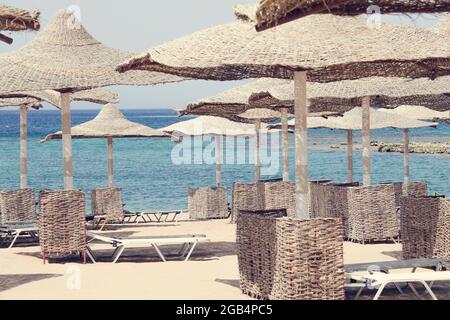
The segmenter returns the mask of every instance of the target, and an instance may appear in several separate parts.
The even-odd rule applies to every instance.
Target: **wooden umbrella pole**
[[[255,160],[255,181],[258,182],[261,180],[261,173],[260,154],[260,134],[261,124],[261,120],[255,120],[256,141]]]
[[[353,131],[351,130],[347,130],[347,156],[348,172],[348,176],[347,181],[350,183],[354,182],[353,181]]]
[[[72,151],[71,121],[70,105],[71,99],[70,93],[60,93],[60,103],[62,118],[62,145],[63,149],[64,171],[64,189],[68,190],[73,189],[73,174]]]
[[[363,163],[363,185],[368,187],[371,183],[371,171],[370,148],[370,97],[364,97],[362,100],[362,131]]]
[[[409,195],[410,172],[409,167],[409,143],[410,145],[409,129],[403,129],[404,147],[403,153],[404,159],[404,180],[403,193],[407,195],[408,193]]]
[[[222,159],[222,138],[220,135],[216,135],[215,137],[216,147],[215,151],[216,161],[216,186],[219,187],[221,186],[221,179]]]
[[[27,106],[23,105],[20,108],[20,188],[25,190],[28,186],[27,169],[27,114],[28,110]]]
[[[296,217],[299,219],[310,219],[309,208],[309,201],[308,196],[309,192],[308,175],[308,166],[307,117],[308,111],[306,90],[307,78],[307,74],[304,70],[300,72],[295,72],[294,77],[295,107],[295,139],[296,161],[296,187],[295,191],[296,207]]]
[[[113,139],[112,137],[108,137],[107,139],[108,151],[108,182],[109,188],[114,188],[114,179],[113,160]]]
[[[283,168],[283,181],[289,181],[289,154],[288,156],[289,150],[289,141],[288,120],[288,109],[284,108],[282,110],[281,108],[282,124],[282,146]]]

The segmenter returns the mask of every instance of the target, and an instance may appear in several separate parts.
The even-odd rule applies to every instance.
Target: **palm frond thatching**
[[[0,5],[0,30],[12,31],[35,30],[35,31],[39,30],[40,26],[39,20],[40,12],[36,11],[29,11],[20,9],[10,6],[4,5]]]
[[[76,139],[95,138],[121,138],[144,137],[169,137],[171,136],[161,131],[129,120],[119,111],[115,105],[111,104],[106,104],[96,117],[92,120],[74,127],[72,129],[72,137]],[[42,142],[57,139],[61,139],[62,133],[61,131],[49,135],[42,140]]]
[[[136,72],[120,74],[115,71],[115,67],[121,62],[132,57],[132,53],[122,51],[105,46],[88,33],[78,19],[75,13],[68,10],[61,10],[36,37],[23,47],[13,52],[0,54],[0,95],[13,92],[52,90],[71,92],[110,85],[149,85],[167,82],[181,81],[179,77],[160,73]]]
[[[402,25],[384,24],[378,28],[368,28],[365,20],[358,17],[345,17],[323,14],[306,17],[265,32],[256,32],[253,23],[238,21],[209,28],[158,46],[125,62],[117,68],[121,73],[130,70],[143,70],[165,72],[185,77],[212,80],[231,80],[266,77],[292,79],[295,71],[308,70],[308,81],[317,82],[328,82],[377,76],[388,77],[419,78],[424,77],[433,79],[450,74],[450,41],[442,41],[442,35],[429,30]]]
[[[410,80],[398,78],[385,78],[375,77],[356,80],[350,80],[332,83],[307,83],[310,115],[328,116],[320,113],[331,112],[343,113],[361,105],[362,98],[366,96],[373,97],[371,104],[386,108],[394,108],[400,105],[421,105],[439,111],[445,111],[450,110],[450,77],[442,77],[435,80],[421,79]],[[263,78],[251,81],[243,85],[226,90],[214,96],[197,101],[188,105],[182,114],[205,115],[211,115],[228,117],[242,113],[251,108],[265,108],[274,109],[287,108],[293,113],[294,96],[292,80]],[[415,110],[411,110],[412,115]]]
[[[352,16],[353,15],[366,14],[370,5],[375,5],[379,7],[381,13],[429,13],[446,12],[450,11],[450,1],[446,0],[379,0],[375,1],[369,0],[261,0],[256,15],[256,19],[257,23],[256,28],[260,31],[316,13],[329,13]]]

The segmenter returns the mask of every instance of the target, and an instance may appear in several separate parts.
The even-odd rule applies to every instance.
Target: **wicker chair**
[[[446,259],[450,258],[450,199],[439,197],[431,197],[425,196],[419,197],[409,196],[401,197],[401,231],[403,247],[403,259],[428,258],[442,258]]]
[[[197,189],[189,188],[188,193],[188,208],[190,219],[196,220],[219,219],[227,219],[230,215],[228,204],[228,200],[227,189],[223,187],[213,187],[211,188],[205,188]]]
[[[343,237],[342,222],[338,219],[322,219],[302,220],[286,217],[287,211],[283,210],[253,211],[241,211],[237,218],[237,235],[238,257],[240,276],[240,284],[242,292],[255,298],[279,300],[319,300],[332,299],[339,300],[344,299],[344,285],[345,281],[343,259]]]
[[[291,182],[286,182],[279,180],[268,180],[252,184],[236,183],[233,185],[232,206],[232,222],[236,222],[240,210],[250,211],[267,210],[278,209],[282,208],[287,210],[287,216],[293,216],[295,212],[295,185]]]
[[[322,200],[313,203],[312,213],[312,217],[333,218],[337,217],[342,219],[344,226],[344,233],[346,238],[350,240],[364,243],[372,241],[396,239],[399,235],[399,218],[397,212],[395,188],[393,184],[385,184],[370,186],[362,186],[358,183],[353,183],[341,184],[333,183],[331,184],[319,184],[314,186],[314,198]]]
[[[74,254],[82,254],[86,263],[86,252],[87,248],[86,237],[86,223],[85,219],[86,215],[85,200],[85,196],[84,192],[76,190],[42,190],[40,194],[39,234],[42,257],[44,261],[49,258],[62,257]]]
[[[14,222],[37,221],[36,204],[34,190],[30,189],[19,189],[21,190],[0,191],[0,213],[1,225],[9,222]]]
[[[122,194],[122,189],[118,188],[108,188],[106,189],[98,189],[92,190],[91,195],[91,209],[94,216],[94,223],[96,227],[100,227],[102,231],[107,223],[121,223],[124,219],[123,199]]]

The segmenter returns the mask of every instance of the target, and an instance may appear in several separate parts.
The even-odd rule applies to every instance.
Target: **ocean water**
[[[115,184],[124,189],[124,197],[127,207],[132,210],[166,210],[187,208],[187,191],[189,187],[200,187],[213,186],[215,182],[215,167],[213,163],[183,164],[174,163],[172,152],[176,144],[169,139],[153,138],[139,139],[114,139],[114,158]],[[30,187],[36,190],[63,188],[61,142],[53,141],[41,144],[39,140],[48,134],[60,130],[60,113],[56,110],[32,111],[28,114],[28,166]],[[310,179],[332,179],[338,181],[345,181],[347,176],[345,151],[333,150],[328,146],[347,141],[345,132],[325,129],[309,130],[309,171]],[[89,139],[73,141],[74,183],[76,188],[84,190],[89,198],[90,190],[101,187],[107,187],[107,148],[105,139]],[[19,113],[15,110],[0,110],[0,189],[13,189],[19,187]],[[429,185],[430,191],[450,195],[449,172],[450,156],[412,154],[410,157],[411,179],[426,181]],[[223,166],[222,179],[224,184],[230,190],[234,181],[249,182],[254,181],[254,168],[250,161],[253,155],[250,141],[238,141],[233,138],[227,140],[228,146],[224,152],[226,159],[237,158],[246,151],[249,155],[246,163],[240,164],[228,160]],[[396,153],[372,153],[372,182],[402,181],[403,177],[403,155]],[[160,128],[183,120],[170,110],[123,110],[124,114],[131,120],[156,128]],[[272,159],[272,163],[263,164],[263,178],[281,178],[281,160],[278,153],[277,138],[273,138],[271,150],[262,150],[263,161]],[[412,130],[411,141],[450,141],[450,126],[442,125],[435,129],[431,128]],[[402,141],[402,130],[391,129],[373,130],[372,140],[387,141]],[[74,125],[93,119],[99,110],[72,110],[72,121]],[[355,152],[354,159],[355,180],[361,181],[361,152]],[[292,135],[290,143],[290,152],[291,178],[294,179],[294,143]],[[208,152],[208,143],[204,142],[203,146],[194,146],[190,149],[193,157],[196,152]],[[361,141],[360,136],[356,134],[356,142]],[[236,147],[230,146],[234,140]]]

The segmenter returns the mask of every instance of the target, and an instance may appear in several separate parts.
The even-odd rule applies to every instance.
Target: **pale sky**
[[[82,23],[91,34],[100,41],[109,46],[128,51],[140,53],[154,46],[211,26],[228,22],[235,19],[232,8],[235,4],[252,2],[256,0],[129,0],[125,1],[87,0],[3,0],[2,3],[26,9],[36,9],[41,11],[41,24],[43,29],[57,10],[73,5],[80,7]],[[149,87],[109,87],[120,94],[119,108],[181,108],[193,101],[213,95],[244,82],[226,82],[204,81],[195,80],[174,84],[168,84]],[[0,52],[11,51],[22,46],[36,35],[32,31],[22,33],[13,33],[14,44],[10,46],[0,43]],[[428,26],[434,22],[435,18],[425,15],[411,21],[405,17],[395,17],[388,19],[406,23],[413,23],[418,26]],[[75,108],[94,108],[97,106],[87,103],[74,103]]]

